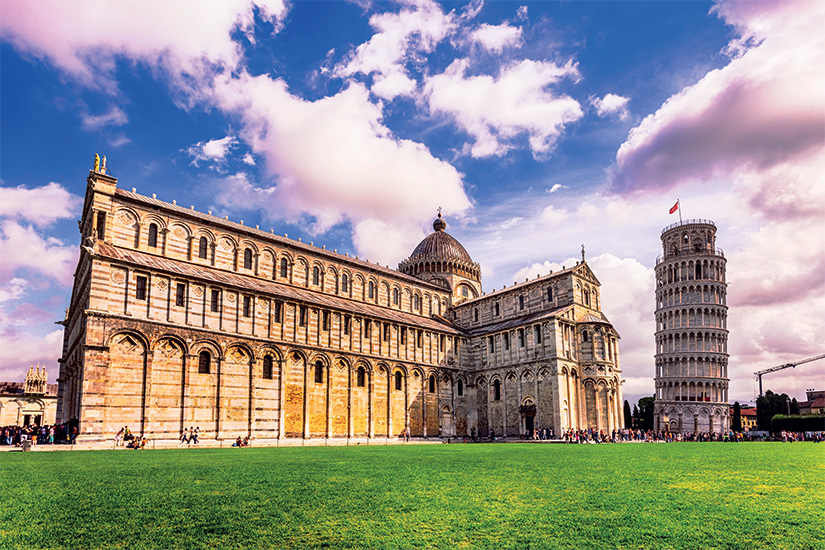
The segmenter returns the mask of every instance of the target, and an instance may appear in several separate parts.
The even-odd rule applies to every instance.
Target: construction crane
[[[783,369],[795,367],[799,365],[825,358],[825,354],[817,356],[808,358],[798,361],[777,366],[754,373],[759,383],[759,397],[763,397],[762,384],[762,375],[778,371]]]

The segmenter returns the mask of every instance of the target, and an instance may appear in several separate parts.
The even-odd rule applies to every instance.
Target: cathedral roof
[[[464,247],[453,237],[445,231],[447,225],[440,212],[433,224],[434,232],[430,234],[422,240],[414,250],[410,257],[411,260],[443,261],[448,260],[457,260],[472,263],[472,259]]]

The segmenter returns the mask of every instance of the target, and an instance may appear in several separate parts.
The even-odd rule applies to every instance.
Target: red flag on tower
[[[677,200],[676,204],[674,204],[672,208],[669,210],[669,214],[672,214],[677,211],[677,210],[679,206],[679,201]]]

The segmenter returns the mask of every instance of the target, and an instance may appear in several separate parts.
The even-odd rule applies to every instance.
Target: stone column
[[[287,361],[285,357],[278,360],[279,366],[279,385],[278,389],[279,393],[278,420],[278,439],[281,440],[285,437],[284,429],[285,423],[285,400],[286,386],[285,382],[286,372],[286,367]]]
[[[374,383],[375,369],[372,369],[366,373],[369,377],[368,392],[368,436],[371,440],[374,436],[374,387]]]
[[[304,376],[303,399],[303,406],[302,410],[303,414],[303,439],[310,439],[309,424],[309,398],[308,394],[310,385],[309,378],[310,364],[307,359],[304,366]],[[313,367],[318,368],[317,364]]]
[[[328,439],[333,436],[332,431],[331,412],[332,404],[332,379],[333,367],[330,367],[327,372],[326,395],[325,410],[326,408],[326,421],[325,428],[326,438]]]
[[[352,411],[352,367],[347,369],[348,384],[347,387],[347,401],[348,423],[348,438],[352,438],[354,435],[354,421]]]

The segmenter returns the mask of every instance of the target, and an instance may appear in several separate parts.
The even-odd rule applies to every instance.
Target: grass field
[[[567,445],[526,445],[506,444],[220,449],[0,453],[0,548],[496,548],[616,548],[825,549],[825,445],[810,443],[751,443],[729,444],[687,443],[679,444]]]

